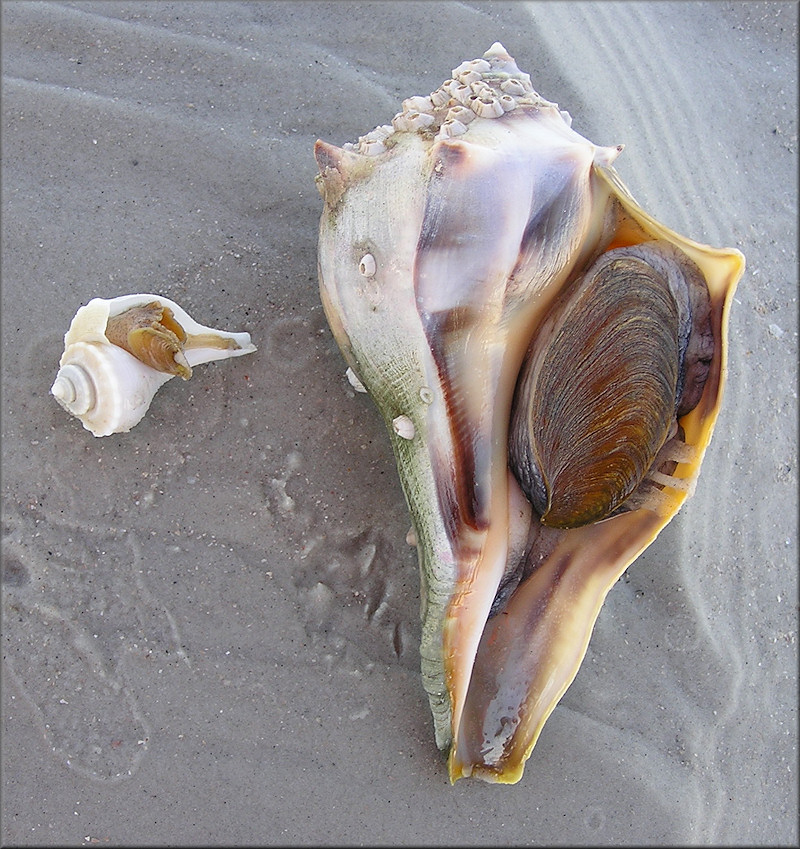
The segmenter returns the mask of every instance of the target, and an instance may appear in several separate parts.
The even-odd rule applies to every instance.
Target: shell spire
[[[324,200],[331,206],[335,206],[341,196],[349,184],[366,175],[370,168],[371,164],[369,159],[356,151],[334,146],[318,139],[314,148],[314,153],[320,173],[316,178],[318,188]]]
[[[497,41],[483,54],[483,59],[487,60],[490,64],[493,70],[497,72],[503,72],[513,76],[521,76],[522,74],[515,61],[507,51],[501,42]]]

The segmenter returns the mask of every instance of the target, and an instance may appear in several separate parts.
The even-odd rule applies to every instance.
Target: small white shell
[[[175,374],[146,364],[129,351],[110,341],[106,334],[108,322],[134,308],[155,304],[169,310],[171,319],[186,336],[173,356],[184,377],[190,376],[192,367],[206,362],[246,354],[256,350],[247,333],[232,333],[203,326],[195,321],[179,306],[167,298],[152,294],[135,294],[107,300],[96,297],[78,310],[64,338],[65,348],[59,363],[60,367],[50,391],[62,407],[81,421],[84,427],[98,437],[128,431],[143,418],[157,390]]]
[[[394,430],[402,439],[410,440],[414,438],[415,432],[415,427],[411,419],[405,415],[400,415],[393,419],[392,424]]]
[[[367,391],[363,384],[350,366],[348,367],[345,373],[348,381],[353,389],[357,392],[362,393],[366,393]]]
[[[359,272],[366,277],[373,277],[376,272],[376,262],[373,255],[367,252],[361,259],[359,265]]]

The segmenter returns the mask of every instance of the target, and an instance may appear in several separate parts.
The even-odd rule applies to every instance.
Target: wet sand
[[[2,482],[3,500],[2,841],[4,845],[370,844],[567,845],[690,843],[788,845],[797,843],[797,6],[789,3],[334,3],[78,3],[3,3],[2,194]],[[314,140],[342,144],[391,119],[403,97],[432,91],[462,60],[477,57],[499,39],[542,94],[571,112],[574,129],[599,144],[626,144],[616,167],[644,209],[697,241],[742,249],[749,263],[730,314],[729,386],[695,496],[609,594],[578,677],[550,718],[518,785],[500,788],[475,781],[448,782],[418,673],[419,585],[415,552],[405,544],[408,517],[383,425],[368,398],[353,392],[322,312],[316,282],[316,237],[322,202],[315,187]],[[188,384],[175,379],[160,390],[144,420],[129,433],[95,439],[48,395],[71,317],[90,297],[163,293],[204,323],[251,333],[257,354],[199,367]]]

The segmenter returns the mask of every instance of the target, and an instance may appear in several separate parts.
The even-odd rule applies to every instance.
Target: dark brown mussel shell
[[[516,389],[509,444],[509,464],[545,526],[569,529],[600,521],[618,510],[640,485],[670,433],[679,406],[687,406],[700,397],[713,347],[707,315],[708,293],[700,270],[667,243],[655,242],[606,252],[554,302],[528,351]],[[692,332],[696,315],[698,332]]]

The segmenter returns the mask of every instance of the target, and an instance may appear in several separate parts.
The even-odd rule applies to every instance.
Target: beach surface
[[[797,6],[793,3],[282,3],[10,2],[2,4],[2,844],[7,845],[627,845],[684,844],[797,845],[797,822]],[[319,301],[316,258],[321,199],[315,186],[314,140],[343,144],[390,120],[405,97],[433,91],[463,61],[480,55],[500,40],[540,93],[571,113],[575,130],[600,145],[625,144],[616,168],[642,207],[668,226],[700,242],[742,250],[748,263],[730,312],[729,384],[694,497],[609,593],[578,676],[550,718],[518,784],[449,783],[419,675],[419,578],[415,552],[405,541],[409,520],[384,426],[369,398],[352,391]],[[138,292],[164,294],[205,324],[251,334],[257,353],[199,367],[190,381],[172,380],[158,392],[145,419],[128,433],[95,439],[49,395],[71,317],[88,300]]]

